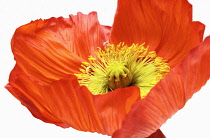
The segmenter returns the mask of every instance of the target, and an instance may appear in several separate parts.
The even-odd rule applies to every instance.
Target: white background
[[[34,1],[24,0],[0,0],[0,53],[0,74],[1,72],[0,91],[0,138],[51,138],[74,138],[78,137],[89,138],[106,138],[106,136],[95,133],[83,132],[77,131],[71,128],[63,129],[54,125],[45,123],[33,117],[28,110],[5,89],[4,88],[7,82],[10,72],[15,64],[10,47],[10,40],[16,28],[33,20],[41,18],[46,19],[52,17],[52,16],[57,17],[61,16],[68,17],[69,14],[75,14],[79,11],[86,13],[93,11],[97,11],[98,13],[100,23],[104,25],[112,25],[113,19],[117,4],[117,0],[60,0],[56,1],[50,0],[38,0]],[[165,123],[161,129],[168,138],[197,138],[210,137],[209,131],[210,129],[210,89],[210,80],[201,91],[195,94],[191,100],[189,100],[185,107]],[[206,24],[205,36],[210,35],[210,0],[189,0],[194,6],[194,20],[198,20]]]

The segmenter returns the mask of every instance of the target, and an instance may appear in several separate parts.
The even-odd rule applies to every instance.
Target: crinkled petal
[[[79,12],[76,16],[71,15],[70,18],[52,18],[45,20],[37,20],[25,25],[18,28],[15,33],[11,42],[12,46],[12,50],[14,54],[15,59],[19,67],[29,76],[40,83],[47,84],[54,80],[58,80],[66,75],[75,73],[79,73],[79,69],[82,61],[85,61],[94,51],[98,47],[102,46],[104,42],[108,40],[110,27],[101,26],[98,22],[96,13],[94,11],[88,15],[85,15]]]
[[[210,36],[206,40],[197,47],[191,50],[189,54],[181,63],[171,70],[171,72],[154,87],[148,95],[147,97],[136,103],[134,105],[131,109],[130,113],[127,115],[125,120],[124,120],[122,128],[116,131],[113,136],[115,138],[128,138],[147,137],[149,136],[158,129],[159,129],[161,125],[175,113],[184,106],[188,99],[190,99],[194,93],[198,91],[207,81],[210,77]]]
[[[120,42],[126,42],[124,43],[130,45],[133,43],[145,43],[149,46],[149,50],[151,51],[155,50],[159,56],[167,60],[170,66],[173,67],[178,63],[188,54],[190,50],[202,41],[203,34],[204,30],[204,25],[198,22],[192,22],[192,6],[185,0],[122,0],[118,0],[118,6],[114,21],[113,27],[112,28],[110,42],[117,44]]]
[[[70,126],[55,116],[53,114],[47,105],[47,101],[45,101],[40,93],[40,88],[36,86],[32,79],[27,77],[20,68],[16,65],[10,74],[10,83],[9,83],[4,87],[9,90],[11,94],[19,100],[25,106],[26,106],[35,117],[38,118],[43,121],[50,123],[54,123],[54,124],[65,128]]]
[[[95,48],[100,47],[102,47],[104,43],[105,42],[109,40],[110,33],[111,27],[107,26],[101,26],[98,21],[97,14],[96,12],[92,12],[88,15],[84,15],[81,13],[77,13],[79,14],[75,16],[71,15],[70,17],[75,25],[73,27],[71,31],[67,32],[68,39],[73,41],[69,44],[67,45],[71,52],[72,51],[82,58],[87,60],[90,55],[94,55],[94,53],[97,49]]]
[[[139,88],[134,86],[130,87],[117,89],[114,91],[104,95],[98,95],[94,96],[95,103],[96,109],[99,114],[99,116],[101,120],[105,130],[108,135],[112,135],[113,134],[115,130],[119,129],[122,125],[122,121],[123,121],[126,115],[130,110],[132,105],[137,101],[140,100],[139,92]]]
[[[87,88],[78,84],[77,79],[74,75],[69,75],[66,77],[56,81],[54,81],[49,85],[45,85],[37,83],[30,78],[16,65],[10,76],[10,81],[6,88],[25,106],[26,106],[35,117],[45,122],[52,123],[59,126],[66,128],[67,127],[72,127],[78,130],[85,131],[96,132],[111,135],[118,129],[122,126],[122,122],[127,114],[130,110],[132,105],[137,101],[140,100],[139,95],[139,88],[134,86],[126,88],[120,88],[114,91],[107,94],[101,95],[92,95]]]
[[[86,87],[80,87],[75,76],[71,75],[67,76],[67,77],[57,81],[52,82],[51,85],[43,85],[35,82],[25,75],[24,72],[19,69],[15,70],[19,67],[17,65],[11,74],[11,78],[15,78],[17,79],[12,79],[6,87],[18,100],[20,100],[23,105],[27,107],[32,114],[37,118],[45,122],[50,123],[66,128],[67,127],[72,127],[78,130],[84,131],[97,132],[104,134],[105,133],[102,126],[97,113],[94,106],[93,101],[92,94],[88,91]],[[88,107],[88,111],[86,110],[86,106]]]

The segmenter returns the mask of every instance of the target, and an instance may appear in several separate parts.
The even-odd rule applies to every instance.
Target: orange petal
[[[41,120],[49,123],[53,123],[64,128],[69,127],[69,125],[61,121],[59,118],[55,117],[51,111],[47,106],[47,104],[40,93],[39,88],[34,85],[32,80],[26,76],[20,68],[16,65],[12,71],[10,75],[10,83],[9,83],[4,87],[9,90],[11,94],[19,100],[25,106],[26,106],[35,117],[40,119]]]
[[[190,51],[189,55],[183,60],[181,64],[172,69],[170,73],[155,86],[148,95],[147,97],[136,103],[134,105],[131,109],[130,113],[127,115],[125,120],[124,120],[122,128],[115,132],[113,137],[120,138],[134,138],[135,136],[144,137],[148,137],[153,133],[175,113],[184,106],[188,99],[203,86],[210,77],[210,36],[206,40],[197,47]]]
[[[102,26],[98,23],[97,16],[95,12],[93,12],[88,15],[84,15],[81,13],[75,16],[71,15],[70,18],[65,19],[61,17],[57,18],[52,18],[45,20],[37,20],[30,23],[26,25],[19,27],[16,31],[11,42],[12,46],[12,50],[14,54],[15,59],[18,65],[26,74],[34,79],[39,82],[45,84],[49,84],[52,80],[57,80],[64,77],[65,75],[75,73],[79,73],[79,69],[82,61],[87,60],[88,55],[92,54],[96,47],[102,46],[104,42],[108,40],[109,32],[110,28]]]
[[[94,96],[95,103],[96,109],[102,122],[102,124],[105,130],[108,135],[112,135],[113,134],[115,130],[119,129],[122,125],[122,121],[123,121],[126,115],[130,110],[132,105],[137,101],[140,100],[140,96],[139,89],[138,87],[133,86],[131,87],[115,89],[117,90],[108,93],[104,95],[98,95]]]
[[[11,79],[9,83],[6,87],[18,100],[20,100],[23,105],[26,106],[35,117],[45,122],[52,123],[59,126],[66,128],[67,127],[72,127],[79,130],[95,132],[104,133],[103,128],[98,117],[97,113],[94,108],[87,108],[93,110],[86,111],[84,106],[93,107],[93,101],[92,94],[84,87],[80,87],[77,81],[75,76],[71,75],[67,76],[67,77],[57,81],[52,82],[51,85],[46,86],[35,82],[26,76],[23,71],[20,70],[18,66],[17,65],[11,74]],[[88,104],[83,105],[84,103],[80,101],[87,101]]]
[[[25,106],[26,106],[35,117],[45,122],[52,123],[65,128],[68,127],[72,127],[78,130],[85,131],[96,132],[104,134],[112,135],[113,132],[118,129],[122,126],[122,122],[129,111],[133,103],[139,100],[139,87],[131,87],[118,89],[114,91],[104,95],[92,95],[85,86],[80,87],[75,76],[70,75],[60,80],[52,82],[50,85],[43,85],[39,83],[34,82],[32,78],[27,77],[25,73],[16,65],[11,74],[9,84],[5,87]]]
[[[93,55],[97,47],[102,47],[104,42],[108,41],[109,40],[110,32],[111,27],[107,26],[101,26],[98,21],[97,14],[96,12],[92,12],[88,14],[90,15],[83,15],[82,13],[78,13],[78,15],[76,16],[71,15],[70,18],[73,21],[74,25],[72,29],[68,32],[69,36],[68,40],[72,40],[68,46],[68,50],[69,49],[84,59],[86,59],[89,57],[87,56]]]
[[[129,45],[133,43],[146,43],[146,45],[149,45],[149,50],[151,51],[156,50],[159,57],[160,56],[167,60],[170,66],[173,67],[183,59],[187,55],[190,50],[202,41],[203,34],[204,30],[204,25],[198,22],[192,22],[192,6],[185,0],[160,0],[156,1],[152,0],[118,0],[118,6],[111,34],[111,43],[117,44],[120,42],[124,42]]]

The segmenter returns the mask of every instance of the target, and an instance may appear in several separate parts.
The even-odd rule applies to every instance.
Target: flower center
[[[108,86],[110,90],[113,90],[117,88],[121,88],[126,87],[130,85],[132,81],[132,75],[130,71],[126,66],[126,64],[122,62],[123,63],[121,63],[117,61],[115,62],[114,62],[108,66],[107,67],[107,72],[108,82]]]
[[[148,48],[143,45],[134,44],[131,46],[124,45],[124,43],[120,43],[119,45],[115,45],[107,43],[105,44],[104,49],[98,48],[98,52],[95,52],[96,57],[90,56],[89,58],[89,62],[83,62],[80,70],[82,74],[75,74],[78,78],[80,85],[86,86],[90,90],[92,94],[96,95],[100,94],[104,94],[114,90],[118,88],[122,88],[130,86],[136,86],[140,88],[141,92],[141,97],[144,98],[155,85],[163,78],[167,75],[170,70],[170,68],[166,62],[161,57],[157,57],[155,51],[148,52]]]

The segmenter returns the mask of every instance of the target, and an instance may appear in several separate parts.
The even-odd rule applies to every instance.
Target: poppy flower
[[[97,132],[103,134],[109,135],[115,138],[142,138],[146,137],[155,138],[162,138],[166,136],[159,129],[163,123],[184,106],[188,99],[204,85],[210,76],[210,36],[203,41],[204,24],[192,21],[192,6],[185,0],[119,0],[114,22],[112,27],[100,25],[98,21],[96,12],[92,12],[87,15],[80,13],[76,15],[71,15],[67,18],[60,17],[33,21],[18,28],[15,32],[11,42],[12,47],[12,51],[16,60],[16,64],[9,77],[9,82],[6,87],[14,97],[16,97],[31,112],[33,116],[45,122],[54,124],[61,127],[66,128],[71,127],[81,131]]]

